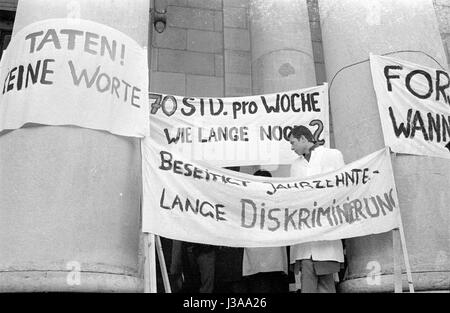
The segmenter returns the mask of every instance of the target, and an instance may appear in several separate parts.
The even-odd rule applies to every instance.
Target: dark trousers
[[[213,250],[208,252],[204,252],[200,254],[196,257],[199,270],[200,274],[200,284],[199,293],[212,293],[214,289],[215,264],[215,251]]]
[[[179,292],[196,293],[212,293],[214,290],[215,270],[216,252],[214,248],[208,245],[194,244],[188,244],[184,243],[185,251],[185,257],[183,267],[184,280],[182,288]]]
[[[289,284],[287,279],[287,275],[283,272],[263,272],[255,274],[245,277],[248,285],[248,293],[284,293],[289,291]]]
[[[334,273],[339,272],[339,263],[332,261],[314,261],[310,259],[301,260],[301,293],[336,293],[334,278]]]

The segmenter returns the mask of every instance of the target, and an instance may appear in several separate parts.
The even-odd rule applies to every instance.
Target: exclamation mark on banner
[[[125,46],[126,45],[122,44],[121,55],[121,59],[120,64],[123,65],[124,65],[125,51]]]

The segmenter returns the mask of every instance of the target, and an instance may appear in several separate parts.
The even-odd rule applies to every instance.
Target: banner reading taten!
[[[329,147],[329,117],[327,85],[323,85],[300,90],[245,97],[225,98],[203,98],[183,97],[153,93],[150,94],[151,114],[150,113],[151,136],[155,141],[170,150],[197,161],[207,161],[218,166],[233,166],[279,164],[291,164],[296,155],[290,151],[289,136],[291,130],[294,125],[304,125],[309,127],[315,138],[322,145]]]
[[[252,176],[215,167],[208,167],[205,163],[193,162],[182,156],[169,151],[148,138],[143,140],[143,231],[178,240],[218,245],[246,247],[282,246],[304,242],[354,237],[385,232],[397,227],[399,222],[399,213],[398,202],[389,153],[387,148],[371,154],[336,171],[300,180],[292,178],[272,178]]]
[[[87,20],[51,19],[31,24],[20,31],[14,36],[1,61],[0,74],[1,89],[0,96],[0,130],[21,128],[25,123],[34,123],[48,125],[73,125],[107,131],[120,135],[138,137],[148,136],[149,131],[148,112],[148,70],[146,50],[132,39],[119,31],[104,25]]]
[[[394,152],[439,157],[450,159],[450,78],[449,73],[443,70],[426,67],[394,58],[371,55],[370,60],[373,82],[376,93],[383,132],[385,142]]]

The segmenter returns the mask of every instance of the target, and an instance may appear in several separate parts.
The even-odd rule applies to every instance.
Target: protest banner
[[[72,125],[100,130],[105,130],[118,135],[137,137],[149,136],[148,113],[148,67],[146,50],[128,36],[108,26],[86,20],[74,20],[68,19],[50,19],[34,23],[25,27],[14,36],[1,60],[0,73],[1,90],[0,95],[0,130],[17,129],[28,123],[51,125]]]
[[[142,145],[143,163],[143,231],[172,239],[216,245],[243,247],[263,247],[282,246],[311,241],[340,239],[385,232],[398,227],[399,216],[398,201],[389,152],[387,148],[371,154],[336,171],[303,179],[258,177],[210,166],[206,163],[194,162],[182,155],[169,151],[149,138],[145,138]]]
[[[183,155],[194,161],[206,161],[218,166],[233,166],[281,164],[291,164],[296,155],[290,151],[289,136],[294,125],[304,125],[309,127],[318,143],[329,148],[329,116],[327,84],[319,86],[298,90],[271,94],[242,97],[214,98],[204,98],[184,97],[154,93],[150,93],[150,135],[158,144],[162,145],[167,149]]]
[[[449,73],[443,70],[430,68],[409,62],[389,57],[379,56],[370,54],[370,63],[374,87],[376,94],[385,143],[385,145],[391,147],[392,151],[399,153],[412,154],[445,158],[450,158],[450,78]]]

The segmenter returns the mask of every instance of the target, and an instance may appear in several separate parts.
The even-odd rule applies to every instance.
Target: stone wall
[[[0,10],[11,10],[15,11],[17,7],[18,0],[1,0],[0,3]]]
[[[234,96],[251,94],[251,70],[248,13],[248,0],[167,0],[168,5],[168,24],[166,29],[161,35],[153,31],[152,68],[152,79],[151,90],[179,94],[200,95],[207,91],[209,95]],[[318,85],[325,81],[325,67],[323,61],[322,42],[317,0],[306,0],[308,4],[317,81]],[[450,66],[450,0],[433,0],[443,44],[446,51],[448,62]],[[18,0],[0,0],[0,10],[16,10]]]
[[[448,67],[450,70],[450,0],[433,0],[434,5],[439,25],[439,29],[443,43],[447,58]]]
[[[161,35],[152,28],[150,90],[156,92],[170,93],[180,95],[217,97],[222,96],[243,96],[251,94],[251,54],[250,37],[248,17],[248,0],[211,0],[207,1],[195,0],[168,0],[167,15],[167,27]]]
[[[251,69],[251,50],[248,14],[248,0],[224,0],[223,14],[224,14],[224,49],[225,96],[244,96],[252,94]]]
[[[309,15],[311,34],[312,45],[314,58],[316,77],[317,84],[321,84],[326,81],[326,76],[324,60],[323,55],[322,36],[321,31],[319,11],[318,4],[318,0],[307,0]]]
[[[156,92],[169,93],[182,96],[186,95],[193,96],[210,96],[215,97],[224,96],[224,72],[223,68],[224,52],[224,37],[222,0],[203,1],[199,0],[167,0],[167,28],[161,33],[157,33],[152,26],[151,39],[151,58],[150,91]]]

